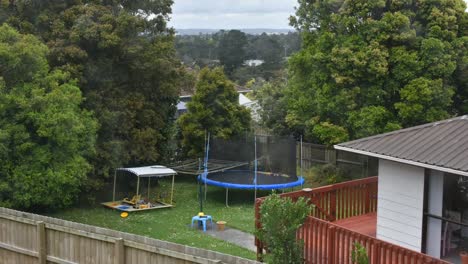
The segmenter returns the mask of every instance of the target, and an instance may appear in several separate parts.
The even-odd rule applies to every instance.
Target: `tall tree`
[[[244,107],[239,105],[239,96],[232,82],[227,79],[221,68],[216,68],[212,70],[204,68],[199,75],[195,93],[191,102],[187,103],[188,112],[181,116],[178,121],[183,139],[183,145],[190,156],[197,156],[202,154],[204,144],[205,132],[209,132],[211,136],[226,139],[238,136],[250,129],[250,112]]]
[[[271,129],[274,134],[281,135],[288,135],[290,132],[285,119],[287,112],[287,103],[285,94],[286,86],[286,82],[277,80],[273,82],[266,82],[261,85],[258,89],[254,89],[254,96],[257,101],[259,106],[260,124],[264,127]]]
[[[80,89],[68,73],[58,70],[50,70],[46,57],[49,49],[32,35],[21,35],[8,25],[2,25],[0,29],[0,186],[0,205],[25,209],[54,208],[70,205],[75,199],[92,166],[88,161],[95,153],[97,122],[89,111],[80,109],[83,99]]]
[[[242,65],[246,57],[246,53],[245,48],[247,44],[247,39],[246,34],[238,30],[231,30],[221,35],[218,47],[218,55],[221,65],[223,65],[227,74],[229,75],[237,68]]]
[[[268,69],[276,69],[280,67],[284,53],[283,48],[279,42],[274,36],[270,36],[264,33],[259,36],[255,38],[255,40],[251,43],[250,47],[253,51],[255,55],[255,59],[259,59],[264,61],[264,65],[266,65]]]
[[[334,1],[300,0],[296,15],[290,21],[303,35],[303,49],[290,59],[289,105],[288,118],[290,127],[303,129],[309,140],[330,144],[350,138],[360,137],[442,119],[454,114],[461,114],[453,104],[453,94],[467,88],[460,80],[466,77],[467,31],[467,19],[466,6],[463,0],[446,0],[430,1],[426,0],[408,1],[359,0],[355,1],[342,0]]]
[[[93,174],[100,177],[107,176],[113,168],[125,165],[137,165],[155,163],[168,156],[167,143],[173,134],[173,118],[179,91],[180,62],[176,60],[173,45],[173,31],[165,26],[171,11],[172,0],[153,1],[149,0],[82,0],[78,1],[58,0],[35,1],[18,0],[1,2],[9,12],[6,21],[23,32],[31,32],[41,37],[50,48],[49,61],[53,68],[69,71],[78,81],[86,100],[83,107],[95,112],[100,124],[98,135],[97,156],[93,161],[94,169]]]

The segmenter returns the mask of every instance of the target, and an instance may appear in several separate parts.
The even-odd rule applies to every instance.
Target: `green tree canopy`
[[[285,94],[286,86],[286,82],[280,80],[273,82],[266,82],[261,85],[258,89],[254,89],[254,96],[258,103],[259,107],[260,122],[262,126],[270,129],[274,134],[281,135],[289,135],[290,132],[287,124],[284,118],[287,113],[287,103]]]
[[[221,35],[218,46],[218,55],[221,65],[223,65],[227,74],[229,75],[237,68],[242,65],[246,57],[246,53],[245,48],[247,44],[247,39],[246,34],[238,30],[231,30]]]
[[[83,99],[75,80],[71,79],[68,73],[58,70],[51,71],[47,62],[48,48],[32,35],[22,35],[7,25],[2,25],[0,29],[0,189],[0,205],[26,209],[39,208],[54,208],[70,205],[75,199],[88,173],[93,168],[87,160],[95,154],[96,133],[98,126],[90,111],[80,109]]]
[[[432,0],[406,1],[360,0],[354,1],[342,0],[336,1],[300,0],[296,15],[290,19],[292,23],[303,35],[303,48],[290,59],[289,71],[290,75],[287,122],[292,129],[303,131],[309,140],[329,144],[344,140],[367,136],[400,128],[443,119],[455,114],[462,114],[468,109],[463,105],[467,100],[467,59],[468,49],[466,5],[463,0]]]
[[[199,75],[195,93],[191,101],[187,104],[188,112],[182,115],[178,121],[180,126],[183,139],[183,145],[191,156],[201,155],[203,151],[205,132],[209,132],[211,136],[226,139],[240,135],[250,129],[250,112],[244,107],[239,105],[239,96],[234,88],[234,84],[226,78],[221,68],[216,68],[212,70],[204,68]]]
[[[172,0],[163,0],[159,1],[143,0],[130,1],[126,0],[35,1],[19,0],[15,1],[1,1],[2,9],[7,10],[6,15],[0,18],[21,31],[33,33],[43,40],[50,49],[50,53],[47,58],[52,68],[70,72],[72,78],[77,79],[83,94],[87,99],[82,106],[95,113],[100,125],[97,144],[97,154],[92,162],[94,170],[92,174],[102,180],[115,167],[131,165],[153,164],[169,156],[168,145],[169,139],[173,136],[175,107],[179,95],[180,63],[175,56],[172,29],[168,29],[166,25],[171,9]]]

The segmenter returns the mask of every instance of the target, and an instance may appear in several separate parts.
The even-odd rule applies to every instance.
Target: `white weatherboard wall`
[[[377,222],[377,238],[398,245],[420,252],[421,252],[422,238],[423,211],[424,191],[424,168],[404,164],[386,160],[379,159],[378,199]]]

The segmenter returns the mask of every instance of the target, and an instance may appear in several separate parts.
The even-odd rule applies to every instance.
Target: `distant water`
[[[247,34],[258,35],[263,34],[261,33],[272,34],[286,34],[289,32],[294,32],[295,30],[291,28],[287,29],[276,29],[258,28],[255,28],[251,29],[237,29],[242,31]],[[191,29],[176,29],[176,34],[179,35],[191,35],[208,34],[212,34],[217,32],[223,29],[193,29],[189,28]],[[231,30],[229,29],[224,29],[225,30]]]

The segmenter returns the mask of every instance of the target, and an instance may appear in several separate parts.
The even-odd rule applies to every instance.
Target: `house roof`
[[[179,111],[183,111],[187,110],[186,102],[180,101],[177,105],[177,110]]]
[[[414,165],[468,176],[468,115],[427,124],[400,130],[356,140],[335,145],[335,149],[348,151]]]
[[[239,93],[239,104],[243,106],[244,105],[251,103],[252,103],[252,100],[251,100],[247,97],[241,93]]]

